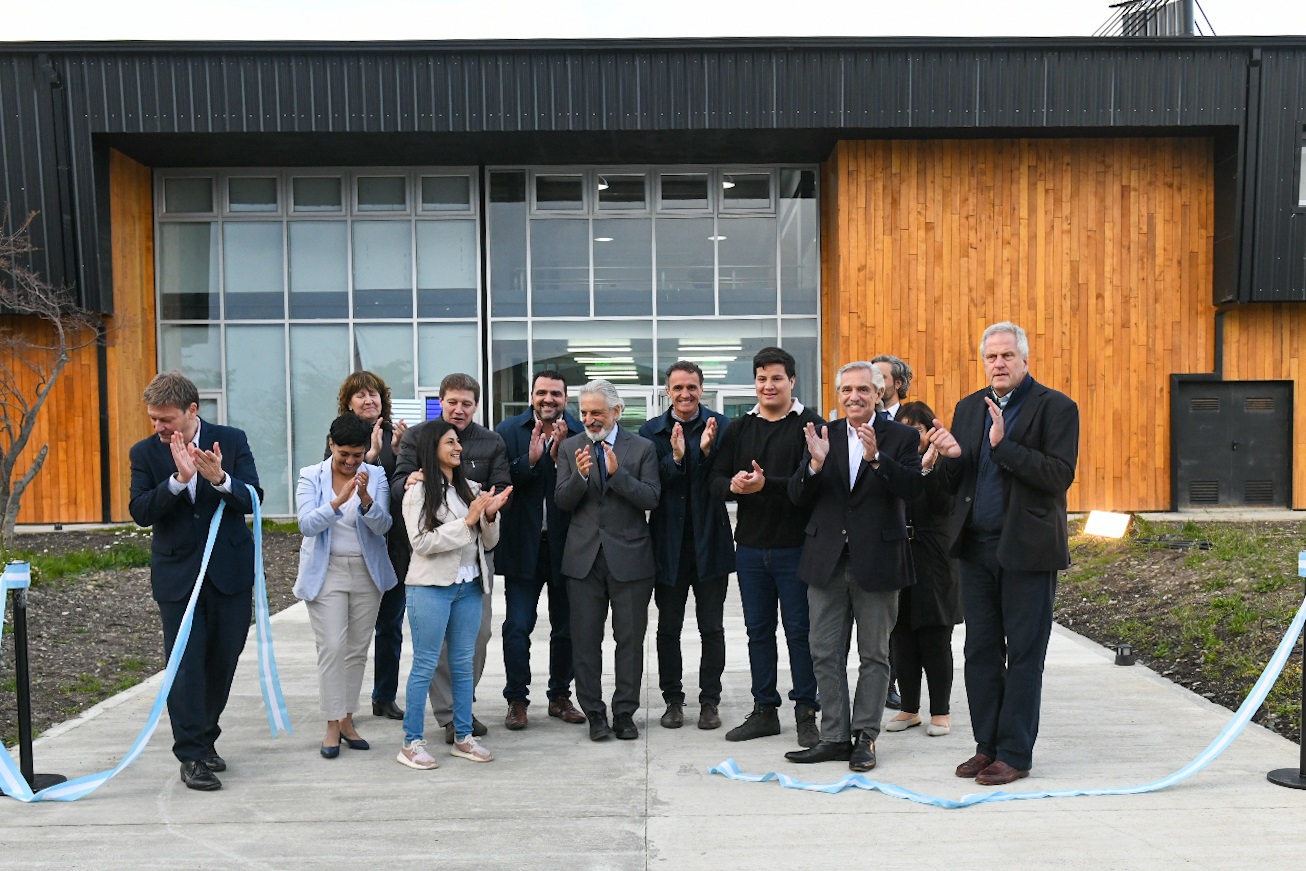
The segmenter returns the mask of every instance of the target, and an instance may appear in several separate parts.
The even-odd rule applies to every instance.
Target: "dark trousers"
[[[922,670],[928,682],[930,702],[929,713],[933,716],[950,715],[950,695],[953,681],[954,665],[951,643],[953,625],[928,625],[913,629],[911,625],[910,603],[911,587],[901,590],[898,621],[891,638],[891,650],[900,666],[898,681],[902,699],[901,710],[910,713],[919,713],[921,701]]]
[[[613,715],[632,714],[638,710],[642,684],[643,648],[647,626],[648,608],[654,585],[654,577],[630,581],[618,581],[612,578],[601,547],[586,578],[568,578],[567,582],[571,611],[571,623],[577,702],[585,713],[607,713],[602,694],[602,644],[610,605],[615,646],[615,686],[611,707]]]
[[[747,633],[753,697],[757,704],[779,706],[781,702],[778,688],[777,606],[785,633],[793,685],[789,698],[799,704],[818,709],[817,685],[809,643],[809,615],[807,587],[797,576],[802,548],[755,548],[737,546],[736,569]]]
[[[371,700],[379,702],[392,702],[397,698],[398,678],[402,647],[406,594],[405,584],[401,582],[382,595],[375,623],[374,650],[374,686]]]
[[[1032,749],[1038,733],[1043,669],[1051,629],[1057,572],[1025,572],[1004,570],[997,562],[997,540],[967,542],[959,562],[963,609],[967,627],[964,673],[977,752],[1004,762],[1021,771],[1032,768]]]
[[[554,578],[548,537],[542,536],[534,576],[505,576],[506,614],[501,628],[506,681],[503,696],[509,701],[527,702],[531,680],[530,659],[531,635],[536,627],[539,601],[542,591],[547,587],[550,630],[549,641],[549,678],[546,698],[550,700],[570,697],[570,686],[574,678],[570,607],[565,578]]]
[[[682,679],[683,665],[681,638],[688,596],[692,588],[694,594],[696,619],[702,647],[699,672],[700,704],[719,705],[722,687],[721,682],[726,656],[723,622],[728,576],[722,575],[699,578],[692,548],[687,548],[687,554],[683,553],[675,584],[656,584],[654,597],[658,612],[656,639],[660,687],[664,700],[668,704],[685,702]]]
[[[206,578],[196,604],[190,635],[168,698],[168,710],[174,738],[173,752],[178,760],[184,762],[201,760],[216,743],[221,732],[218,722],[228,700],[233,677],[250,629],[252,610],[252,590],[228,595],[221,593]],[[165,655],[170,658],[187,605],[186,601],[158,602],[163,630]]]

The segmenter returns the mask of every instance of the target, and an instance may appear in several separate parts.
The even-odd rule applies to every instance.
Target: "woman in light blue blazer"
[[[297,488],[298,525],[303,537],[295,595],[305,601],[317,646],[321,711],[327,722],[320,754],[329,759],[338,757],[342,740],[350,749],[367,750],[370,744],[359,735],[351,718],[359,698],[370,643],[382,594],[398,583],[387,550],[385,535],[392,523],[388,482],[383,468],[362,462],[371,441],[371,427],[351,411],[334,419],[329,432],[330,458],[300,470]]]

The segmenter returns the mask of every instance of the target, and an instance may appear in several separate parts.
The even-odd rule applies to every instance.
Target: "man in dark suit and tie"
[[[929,437],[941,456],[938,466],[950,489],[958,494],[948,530],[952,556],[958,557],[966,628],[964,671],[977,753],[957,767],[956,774],[984,785],[1005,785],[1028,775],[1038,728],[1043,668],[1052,622],[1057,572],[1069,566],[1066,493],[1074,478],[1078,452],[1079,414],[1076,404],[1064,394],[1036,382],[1028,372],[1029,342],[1023,328],[1006,321],[986,328],[979,349],[989,386],[958,402],[950,431],[936,421]]]
[[[548,715],[576,725],[587,721],[571,702],[571,684],[574,676],[569,603],[561,563],[571,516],[557,508],[555,496],[558,451],[563,440],[582,429],[579,422],[566,412],[567,387],[563,374],[553,370],[537,372],[532,386],[530,411],[502,421],[496,430],[505,443],[514,495],[512,510],[504,512],[500,540],[495,550],[496,570],[504,576],[506,611],[501,631],[506,679],[504,693],[508,706],[504,725],[510,730],[526,729],[530,679],[530,636],[536,626],[540,594],[547,588],[550,629],[549,644]]]
[[[595,379],[581,388],[579,400],[583,432],[564,441],[558,452],[557,507],[572,514],[561,568],[568,585],[577,698],[589,721],[591,740],[602,740],[615,733],[619,739],[636,739],[639,733],[632,718],[639,705],[648,608],[654,585],[655,557],[645,513],[657,507],[660,491],[656,449],[650,441],[620,429],[623,402],[612,383]],[[602,693],[602,642],[610,604],[612,615],[615,652],[615,689],[612,699],[613,723],[609,724]]]
[[[214,790],[222,786],[214,773],[227,767],[215,746],[221,731],[218,722],[227,702],[234,673],[249,631],[254,579],[254,541],[243,517],[255,509],[247,483],[262,495],[253,458],[244,431],[203,421],[198,417],[199,394],[193,382],[177,371],[158,374],[145,389],[143,397],[156,434],[131,447],[130,514],[139,526],[152,526],[151,584],[163,625],[165,654],[170,656],[200,569],[210,523],[220,504],[226,505],[197,601],[190,635],[167,703],[174,737],[173,753],[181,763],[181,780],[192,790]]]
[[[800,763],[847,761],[852,771],[868,771],[876,766],[875,742],[879,733],[890,678],[889,639],[897,617],[899,590],[913,583],[905,503],[921,491],[918,432],[877,414],[884,385],[883,375],[873,364],[859,361],[844,365],[837,374],[836,389],[844,417],[821,428],[809,423],[806,428],[807,451],[788,485],[792,501],[812,510],[798,574],[808,586],[811,650],[822,706],[821,740],[816,746],[786,753],[787,760]],[[850,705],[846,664],[854,623],[860,662],[855,696]]]

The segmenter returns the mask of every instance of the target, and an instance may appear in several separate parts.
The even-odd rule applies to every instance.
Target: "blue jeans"
[[[455,732],[459,738],[472,734],[473,664],[476,638],[480,627],[483,594],[479,581],[445,586],[408,586],[406,590],[407,608],[413,652],[412,664],[406,687],[404,726],[405,742],[423,739],[426,696],[440,658],[441,648],[446,639],[451,673]]]
[[[817,684],[809,644],[809,619],[807,586],[797,576],[802,548],[756,548],[739,545],[736,550],[736,569],[747,632],[753,697],[757,704],[779,706],[782,700],[777,689],[778,664],[777,627],[777,605],[786,636],[793,687],[788,697],[796,703],[817,709]]]

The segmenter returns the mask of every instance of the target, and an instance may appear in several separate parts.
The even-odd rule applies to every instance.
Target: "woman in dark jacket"
[[[921,673],[928,679],[931,715],[925,731],[931,736],[943,736],[950,732],[950,696],[954,669],[951,642],[954,625],[962,621],[957,565],[947,554],[946,527],[952,508],[952,498],[940,477],[931,475],[938,455],[925,437],[936,415],[924,402],[912,402],[902,405],[896,420],[921,432],[922,475],[926,476],[924,491],[907,505],[908,521],[913,531],[911,550],[917,583],[900,591],[898,619],[890,639],[902,698],[901,712],[887,723],[885,731],[894,732],[920,725]]]
[[[346,378],[338,394],[338,414],[353,412],[372,427],[365,462],[382,467],[388,480],[394,473],[400,441],[407,428],[405,421],[392,421],[390,390],[379,376],[367,370],[357,370]],[[383,594],[375,625],[374,686],[372,693],[372,709],[375,716],[402,719],[405,712],[396,705],[405,605],[405,589],[401,578],[399,583]],[[396,549],[407,549],[407,534],[401,518],[395,510],[391,530],[387,538],[389,553],[394,564]],[[395,501],[402,498],[401,492]]]

